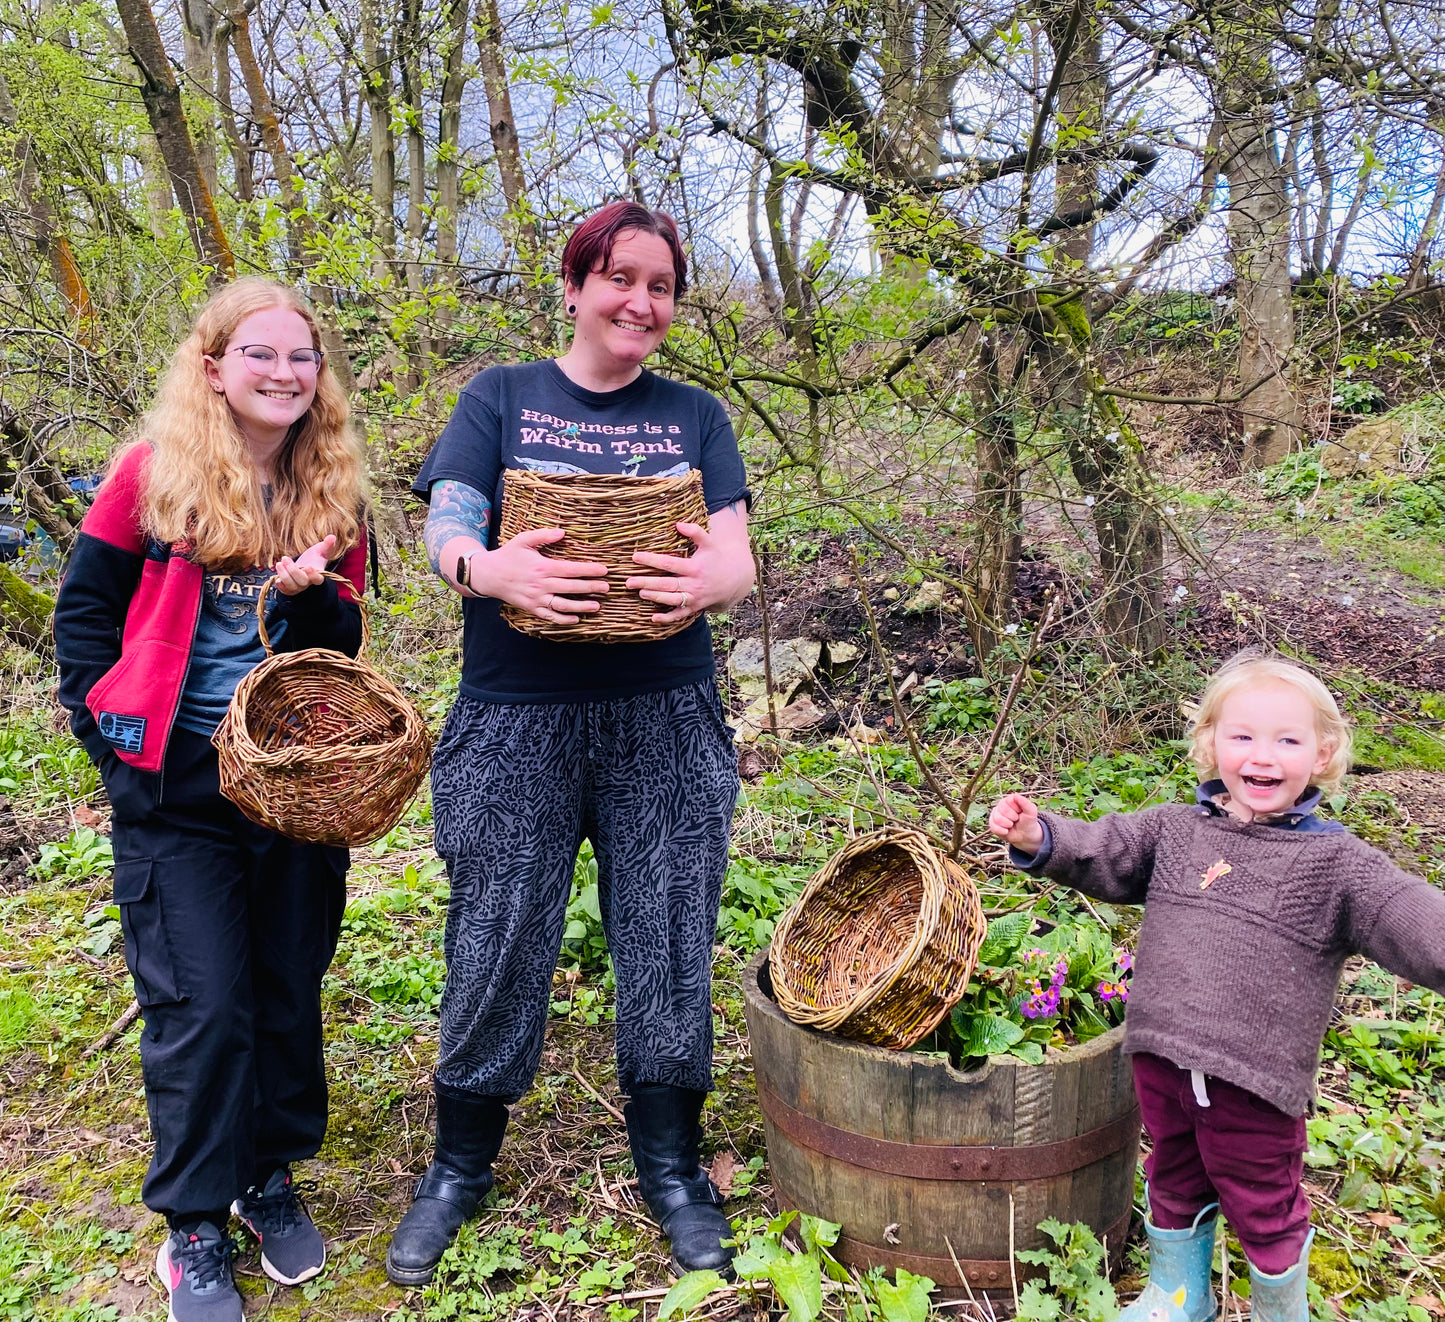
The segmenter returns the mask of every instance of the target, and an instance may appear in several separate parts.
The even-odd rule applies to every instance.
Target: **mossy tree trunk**
[[[36,650],[49,651],[52,645],[51,630],[54,602],[48,594],[28,583],[4,564],[0,562],[0,634],[26,647]]]

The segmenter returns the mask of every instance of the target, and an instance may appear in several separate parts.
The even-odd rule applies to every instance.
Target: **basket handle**
[[[272,575],[264,583],[258,596],[256,606],[259,636],[268,659],[275,654],[265,623],[265,610],[268,594],[277,581],[276,575]],[[359,656],[367,650],[370,642],[370,627],[367,605],[359,595],[356,599],[361,613],[362,638],[357,655]],[[323,577],[354,589],[354,585],[350,579],[344,575],[328,570],[322,570]]]

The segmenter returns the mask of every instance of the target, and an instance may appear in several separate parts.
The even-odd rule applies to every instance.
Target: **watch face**
[[[458,558],[456,574],[456,580],[459,586],[467,586],[468,582],[468,558],[464,555]]]

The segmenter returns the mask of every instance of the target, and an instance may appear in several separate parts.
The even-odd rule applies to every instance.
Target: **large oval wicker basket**
[[[509,604],[502,607],[502,615],[511,626],[527,634],[556,640],[601,642],[650,641],[665,638],[691,625],[693,618],[658,624],[650,618],[669,609],[646,600],[625,585],[629,576],[654,573],[631,559],[637,550],[687,557],[695,545],[675,529],[679,521],[708,524],[700,471],[693,469],[676,477],[632,477],[624,475],[557,475],[509,469],[505,475],[499,544],[526,530],[561,527],[567,534],[562,540],[539,548],[546,557],[607,564],[608,593],[598,595],[600,610],[579,616],[575,624],[556,624]]]
[[[919,831],[887,827],[849,841],[810,881],[796,903],[777,924],[769,957],[774,992],[778,1005],[792,1021],[884,1047],[908,1048],[931,1032],[966,991],[987,928],[977,890],[964,869],[937,851]]]
[[[420,715],[401,691],[366,661],[317,647],[275,654],[264,624],[265,602],[274,578],[267,582],[257,600],[260,635],[268,657],[242,680],[212,741],[218,751],[222,793],[238,805],[249,818],[295,840],[344,846],[367,844],[390,831],[415,793],[430,764],[431,737]],[[370,640],[364,602],[362,653]],[[350,584],[343,576],[328,573],[328,577]]]

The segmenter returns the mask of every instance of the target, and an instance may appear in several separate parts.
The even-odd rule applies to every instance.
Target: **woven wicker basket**
[[[675,477],[631,477],[623,475],[555,475],[515,469],[506,472],[499,544],[526,530],[561,526],[567,533],[561,541],[539,548],[544,555],[555,558],[606,563],[609,592],[598,595],[599,611],[578,616],[576,624],[556,624],[511,605],[502,606],[502,615],[511,626],[527,634],[557,640],[604,642],[651,641],[665,638],[691,625],[692,618],[659,625],[650,616],[667,610],[625,587],[628,576],[655,573],[632,560],[633,552],[640,550],[684,557],[692,553],[695,545],[676,531],[677,521],[708,524],[700,471],[695,469]]]
[[[268,657],[243,679],[213,740],[219,755],[221,790],[252,820],[300,841],[348,846],[367,844],[391,830],[412,798],[430,763],[431,737],[418,712],[399,690],[367,662],[321,647],[275,654],[264,624],[265,602],[274,578],[264,585],[257,602],[260,636]],[[363,653],[371,635],[362,603]],[[349,584],[343,576],[328,573],[327,577]]]
[[[908,1048],[931,1032],[966,991],[987,926],[976,888],[964,869],[938,852],[920,832],[890,826],[852,840],[809,881],[798,901],[777,924],[770,952],[771,981],[779,1008],[795,1022],[887,1048]]]

